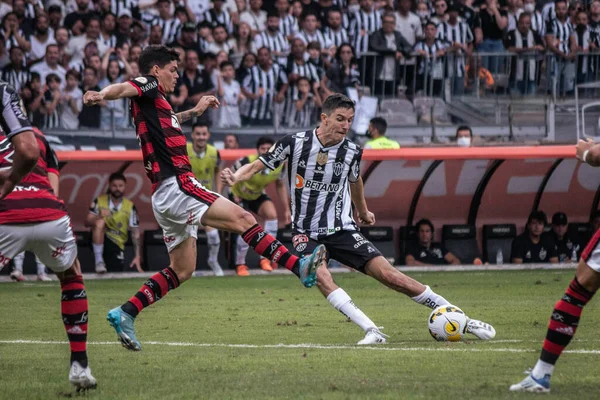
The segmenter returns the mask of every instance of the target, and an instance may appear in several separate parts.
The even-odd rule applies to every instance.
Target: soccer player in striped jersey
[[[520,382],[510,386],[510,391],[546,393],[550,391],[550,381],[554,372],[555,365],[559,358],[574,336],[580,324],[580,318],[584,308],[600,287],[600,229],[595,232],[582,253],[581,258],[574,277],[565,292],[555,305],[549,320],[547,332],[539,359],[527,377]],[[600,145],[588,140],[579,140],[576,149],[576,155],[579,160],[593,167],[600,167]]]
[[[291,222],[291,216],[288,206],[289,198],[284,181],[284,164],[273,170],[265,170],[261,173],[253,176],[250,180],[233,185],[230,189],[230,199],[246,210],[258,215],[264,219],[265,232],[277,236],[278,224],[277,211],[272,200],[265,192],[266,187],[274,182],[276,186],[278,196],[286,204],[284,218],[285,223]],[[260,137],[256,144],[257,154],[247,156],[237,161],[233,166],[234,171],[245,165],[253,162],[270,149],[274,143],[273,139],[266,137]],[[238,275],[243,276],[249,275],[246,259],[248,246],[239,235],[236,244],[236,270]],[[270,272],[277,266],[264,257],[260,261],[261,269]]]
[[[61,285],[61,312],[71,351],[71,364],[68,381],[78,390],[96,388],[96,379],[91,375],[86,349],[88,317],[88,303],[77,255],[77,247],[70,220],[62,201],[57,198],[58,188],[58,160],[43,135],[33,132],[31,125],[24,112],[21,100],[12,86],[0,80],[0,97],[2,101],[2,111],[0,121],[0,269],[7,265],[15,256],[25,250],[32,251],[45,264],[56,273]]]
[[[306,287],[314,286],[316,279],[316,268],[324,258],[324,246],[317,247],[311,255],[302,259],[294,255],[280,242],[261,228],[251,214],[219,194],[206,189],[193,175],[186,149],[186,139],[181,129],[181,124],[204,113],[209,108],[217,108],[220,102],[213,96],[203,96],[194,108],[175,114],[165,97],[173,91],[177,81],[179,54],[174,50],[161,45],[145,47],[138,62],[143,75],[126,82],[109,85],[99,92],[89,91],[84,95],[84,103],[89,106],[98,104],[105,100],[130,98],[132,113],[147,175],[152,183],[152,205],[155,217],[163,230],[164,240],[169,252],[170,265],[152,276],[128,302],[109,311],[107,318],[115,330],[121,343],[129,350],[140,351],[142,346],[135,336],[134,320],[141,311],[164,297],[192,276],[196,265],[196,242],[198,226],[208,226],[238,234],[258,253],[294,272]]]
[[[287,136],[275,143],[268,152],[260,156],[258,160],[243,166],[234,172],[227,168],[222,171],[223,183],[232,186],[248,180],[265,169],[276,170],[283,162],[288,161],[288,179],[291,191],[291,205],[294,253],[299,256],[311,253],[315,247],[325,245],[329,257],[372,277],[389,287],[412,298],[417,303],[433,308],[450,303],[426,286],[403,274],[390,265],[377,248],[361,233],[354,219],[352,205],[357,210],[359,222],[372,226],[375,222],[374,214],[369,211],[366,203],[360,169],[362,149],[347,138],[354,116],[354,102],[342,94],[333,94],[325,100],[320,117],[321,125],[314,129]],[[366,335],[358,344],[377,344],[386,342],[385,336],[380,330],[355,304],[347,293],[335,283],[324,260],[317,272],[317,286],[333,307],[344,314],[365,331]],[[470,319],[466,330],[482,339],[492,339],[496,331],[488,324]]]

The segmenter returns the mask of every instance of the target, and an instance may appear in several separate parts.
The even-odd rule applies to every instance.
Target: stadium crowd
[[[532,94],[544,70],[553,74],[566,92],[573,91],[573,84],[591,80],[597,71],[600,24],[600,0],[587,3],[558,1],[545,3],[532,0],[379,0],[248,0],[185,0],[173,2],[169,0],[5,0],[0,3],[0,64],[2,79],[14,85],[21,93],[34,125],[45,129],[132,128],[127,100],[109,101],[101,106],[83,107],[82,93],[139,76],[138,58],[145,45],[166,44],[180,52],[180,75],[175,92],[168,98],[177,110],[190,108],[205,94],[217,94],[223,106],[220,111],[204,116],[205,121],[221,128],[271,124],[294,127],[307,126],[314,122],[323,98],[332,93],[367,87],[369,92],[376,95],[396,95],[399,85],[405,85],[408,96],[423,90],[432,95],[442,95],[442,83],[449,82],[455,95],[475,90],[474,80],[482,81],[482,88],[493,85],[496,71],[508,72],[511,92]]]

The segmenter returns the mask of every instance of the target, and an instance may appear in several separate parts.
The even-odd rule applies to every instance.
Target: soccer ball
[[[450,341],[454,342],[460,340],[465,332],[467,324],[467,318],[465,314],[462,310],[455,306],[446,304],[448,305],[440,306],[433,310],[429,317],[428,325],[431,336],[438,341]]]

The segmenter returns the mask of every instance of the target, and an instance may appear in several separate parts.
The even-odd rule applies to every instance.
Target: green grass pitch
[[[224,277],[194,278],[140,315],[135,325],[144,350],[137,354],[123,349],[105,319],[106,312],[130,297],[143,284],[143,279],[86,281],[90,304],[89,347],[90,365],[99,387],[85,395],[90,399],[380,399],[518,399],[540,397],[533,394],[515,394],[508,392],[508,386],[524,378],[523,370],[533,365],[538,355],[552,308],[564,291],[574,271],[507,271],[502,272],[476,272],[414,273],[410,275],[428,284],[471,316],[492,323],[497,331],[496,341],[484,342],[475,339],[459,343],[437,343],[428,335],[427,324],[429,310],[357,273],[336,275],[336,280],[350,295],[358,306],[390,335],[389,343],[374,349],[358,348],[353,345],[364,336],[361,330],[332,308],[316,289],[304,289],[293,276]],[[56,399],[72,396],[68,381],[69,351],[60,317],[60,291],[58,283],[32,283],[26,284],[0,284],[0,399]],[[593,300],[586,308],[576,337],[559,363],[553,379],[551,398],[578,399],[599,399],[600,351],[598,301]],[[17,340],[45,342],[13,343]]]

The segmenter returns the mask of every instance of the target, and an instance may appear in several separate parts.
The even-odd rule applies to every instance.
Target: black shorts
[[[267,195],[263,193],[257,199],[253,200],[248,200],[242,199],[238,205],[244,209],[244,210],[254,212],[252,213],[258,214],[258,212],[263,203],[267,201],[272,201],[272,199]],[[235,202],[233,193],[230,193],[229,197],[232,202]]]
[[[103,257],[108,272],[123,272],[125,266],[124,251],[108,237],[105,234],[104,239],[104,244]]]
[[[327,251],[327,260],[333,259],[360,272],[365,273],[365,268],[368,262],[373,258],[383,255],[360,231],[341,231],[326,237],[318,241],[310,239],[306,234],[294,233],[292,237],[292,247],[291,252],[297,256],[302,256],[307,254],[311,254],[317,245],[321,244],[325,246]]]

